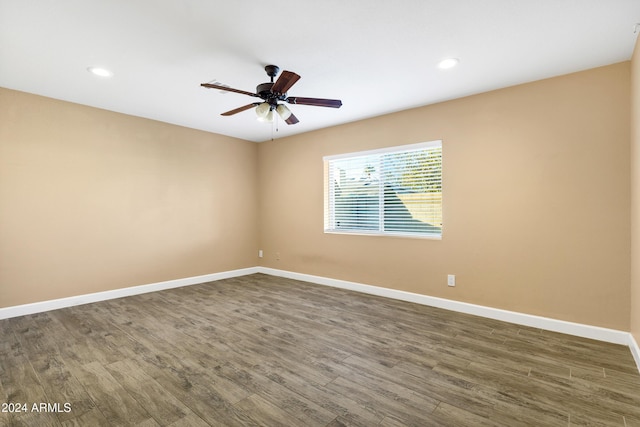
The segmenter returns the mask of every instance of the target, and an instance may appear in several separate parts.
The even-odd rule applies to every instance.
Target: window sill
[[[405,233],[383,232],[372,231],[368,232],[364,231],[350,231],[324,230],[325,234],[351,235],[360,236],[369,236],[386,237],[407,238],[412,239],[435,240],[442,240],[442,235],[430,234],[415,234]]]

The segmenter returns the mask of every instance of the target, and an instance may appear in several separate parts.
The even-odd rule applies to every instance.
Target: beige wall
[[[9,306],[248,267],[256,266],[257,226],[257,147],[254,143],[4,89],[0,89],[0,307]]]
[[[632,191],[631,196],[631,240],[632,238],[631,252],[631,331],[637,343],[640,344],[640,42],[637,41],[631,63],[631,169],[632,173],[631,188]]]
[[[623,63],[509,88],[259,144],[260,246],[265,252],[263,266],[353,281],[598,326],[628,330],[630,315],[630,228],[629,101],[630,63]],[[323,234],[323,156],[437,139],[443,139],[444,232],[442,241],[400,238]],[[446,274],[457,274],[457,287],[446,287]]]

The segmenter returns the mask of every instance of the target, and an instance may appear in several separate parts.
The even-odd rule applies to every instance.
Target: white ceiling
[[[189,0],[0,0],[0,86],[254,141],[277,138],[512,85],[628,60],[635,42],[634,25],[640,21],[640,0],[333,0],[315,1],[293,0],[243,0],[233,1]],[[257,100],[242,94],[200,88],[202,82],[218,82],[253,93],[257,84],[269,81],[262,67],[270,63],[303,76],[289,91],[290,96],[338,98],[344,102],[340,109],[295,105],[288,105],[301,121],[295,125],[259,123],[252,109],[227,118],[219,114]],[[102,66],[114,71],[111,79],[98,78],[85,70],[90,66]],[[459,67],[446,71],[437,68],[437,62],[446,57],[460,57]]]

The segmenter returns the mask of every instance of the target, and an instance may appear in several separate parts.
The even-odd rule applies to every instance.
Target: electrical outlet
[[[456,283],[455,275],[448,275],[447,278],[447,285],[451,287],[455,287]]]
[[[261,259],[263,256],[263,250],[259,250],[258,255]]]

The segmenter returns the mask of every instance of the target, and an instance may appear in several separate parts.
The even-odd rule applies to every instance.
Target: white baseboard
[[[107,300],[157,291],[203,283],[251,274],[258,273],[258,267],[247,268],[216,273],[143,285],[112,290],[57,299],[3,308],[0,308],[0,319],[4,319],[43,312],[62,308]]]
[[[639,370],[640,372],[640,348],[638,344],[631,333],[630,335],[630,341],[629,345],[632,355]]]
[[[631,334],[627,332],[532,315],[435,297],[403,291],[317,276],[269,268],[259,267],[259,272],[266,274],[294,279],[324,285],[416,303],[479,316],[521,325],[598,340],[623,345],[631,345]]]

